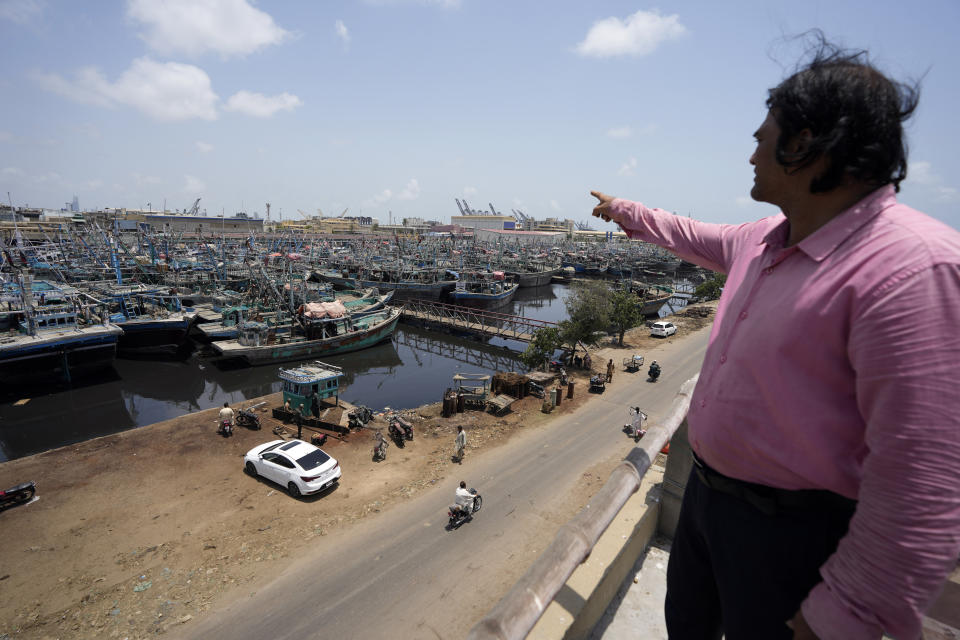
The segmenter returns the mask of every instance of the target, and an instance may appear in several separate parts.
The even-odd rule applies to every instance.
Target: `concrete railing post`
[[[692,468],[692,456],[687,435],[688,425],[685,417],[670,441],[670,448],[663,480],[660,515],[657,530],[658,534],[673,539],[678,521],[681,505],[688,478]]]

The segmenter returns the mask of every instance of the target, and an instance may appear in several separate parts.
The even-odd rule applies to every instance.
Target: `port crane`
[[[199,196],[194,202],[192,206],[187,213],[187,215],[195,216],[198,212],[199,208],[199,203],[201,199]]]

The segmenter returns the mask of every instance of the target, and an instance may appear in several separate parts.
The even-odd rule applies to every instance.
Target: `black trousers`
[[[792,639],[792,631],[785,625],[795,614],[811,589],[820,582],[819,568],[836,549],[838,542],[845,534],[854,509],[818,509],[768,515],[743,499],[707,487],[693,469],[688,481],[668,564],[665,612],[670,640],[713,640],[725,635],[726,640]]]

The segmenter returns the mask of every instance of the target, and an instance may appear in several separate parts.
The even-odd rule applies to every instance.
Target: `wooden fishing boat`
[[[2,298],[6,309],[1,315],[9,328],[0,333],[0,382],[5,385],[15,385],[44,378],[61,379],[71,381],[74,376],[111,365],[115,359],[118,339],[122,334],[122,329],[108,322],[101,322],[82,299],[76,289],[43,281],[34,281],[26,274],[22,282],[4,283]]]
[[[470,272],[462,274],[454,289],[447,294],[450,304],[475,308],[490,309],[498,309],[510,304],[518,288],[518,284],[511,280],[507,280],[504,272],[496,271],[492,272]]]
[[[211,343],[215,351],[227,358],[238,358],[251,365],[261,365],[296,360],[306,360],[365,349],[391,337],[400,318],[401,307],[388,307],[382,310],[366,314],[349,315],[339,318],[327,318],[310,322],[305,327],[299,326],[294,334],[286,336],[280,335],[263,322],[247,322],[242,325],[237,339]]]

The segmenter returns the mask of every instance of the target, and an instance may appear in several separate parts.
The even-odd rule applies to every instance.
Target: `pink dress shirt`
[[[897,638],[919,638],[922,612],[931,604],[960,554],[960,232],[897,202],[892,186],[878,189],[791,248],[786,246],[789,223],[783,214],[736,226],[703,223],[617,198],[611,205],[628,236],[663,246],[690,262],[728,275],[688,417],[690,445],[710,466],[729,476],[785,489],[826,489],[860,501],[847,534],[821,569],[822,582],[812,590],[801,607],[809,625],[824,640],[875,639],[885,632]]]

